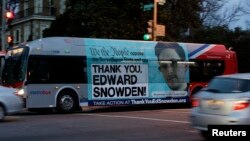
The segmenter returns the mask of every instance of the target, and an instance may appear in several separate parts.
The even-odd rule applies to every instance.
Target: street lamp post
[[[149,9],[153,8],[153,20],[149,20],[147,23],[147,32],[148,33],[144,34],[143,39],[146,40],[150,40],[155,41],[157,40],[157,36],[165,36],[165,26],[163,25],[158,25],[157,22],[157,4],[159,3],[161,5],[165,5],[163,4],[167,1],[165,0],[153,0],[153,5],[152,3],[150,4],[144,5],[143,8],[144,11],[151,10]],[[152,24],[152,25],[150,24],[151,22]]]

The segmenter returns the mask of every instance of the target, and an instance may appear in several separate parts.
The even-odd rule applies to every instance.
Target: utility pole
[[[153,35],[152,40],[155,41],[156,41],[157,35],[156,33],[157,29],[157,4],[158,0],[154,0],[154,4],[153,15]]]
[[[157,22],[157,4],[159,3],[161,5],[165,5],[163,4],[167,1],[165,0],[152,0],[155,2],[152,4],[153,3],[145,5],[144,4],[143,9],[144,11],[151,10],[149,9],[153,8],[153,20],[148,20],[147,23],[147,32],[148,33],[144,34],[143,39],[146,40],[150,40],[155,41],[157,40],[157,36],[165,36],[165,25],[158,25]]]
[[[6,25],[5,20],[5,14],[6,6],[5,8],[6,3],[5,5],[5,0],[2,0],[2,23],[1,36],[2,34],[1,40],[2,38],[1,45],[1,51],[4,50],[5,50],[5,44],[6,40],[5,39],[5,33],[6,27],[5,23]]]

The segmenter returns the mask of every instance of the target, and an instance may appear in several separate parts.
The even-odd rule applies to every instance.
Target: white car
[[[18,95],[17,90],[18,89],[11,88],[0,86],[0,121],[3,121],[6,115],[8,115],[16,113],[22,111],[22,110],[24,107],[24,102],[22,97]]]
[[[197,93],[193,98],[192,103],[191,122],[193,127],[201,131],[201,135],[206,138],[209,136],[208,129],[208,125],[250,125],[250,73],[237,73],[239,74],[224,75],[215,77],[209,82],[208,86]]]

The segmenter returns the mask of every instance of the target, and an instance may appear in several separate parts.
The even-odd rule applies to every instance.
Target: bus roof
[[[67,53],[80,56],[86,54],[85,49],[84,51],[84,46],[102,47],[109,46],[125,46],[129,44],[132,47],[137,47],[144,48],[148,46],[154,46],[156,45],[158,41],[144,41],[132,40],[110,39],[86,38],[70,37],[48,37],[46,38],[38,39],[27,43],[26,45],[31,49],[31,54],[41,54],[42,52],[46,54],[56,54],[60,55],[60,53],[67,54]],[[221,55],[228,51],[224,45],[218,44],[210,44],[194,43],[190,43],[178,42],[178,44],[179,44],[186,47],[190,59],[200,58],[207,57],[213,58],[215,56],[223,56]]]

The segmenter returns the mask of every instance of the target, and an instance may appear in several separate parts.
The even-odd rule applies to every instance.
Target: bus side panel
[[[225,67],[226,65],[225,74],[230,74],[239,72],[238,71],[238,65],[236,53],[232,51],[231,51],[227,54],[226,59],[226,63]]]
[[[186,51],[185,46],[174,43],[141,42],[131,41],[106,40],[96,40],[86,39],[84,42],[86,47],[88,76],[88,95],[89,105],[97,106],[112,105],[146,104],[175,103],[186,103],[188,95],[187,88],[187,84],[189,81],[189,73],[185,61],[189,59]],[[171,89],[170,85],[166,84],[166,78],[160,69],[158,55],[167,47],[172,46],[171,50],[165,52],[175,53],[177,57],[180,51],[185,58],[179,58],[175,61],[171,58],[169,58],[171,63],[175,63],[182,67],[175,68],[175,72],[181,72],[181,69],[185,69],[184,76],[181,75],[180,82],[173,82],[177,85],[185,84],[181,90],[177,89]],[[161,56],[166,58],[169,56],[165,54]],[[166,59],[162,58],[163,63]],[[176,53],[176,48],[179,48]],[[179,63],[179,61],[183,61]]]
[[[26,102],[26,108],[55,108],[57,103],[56,99],[58,95],[62,90],[66,89],[70,89],[75,92],[76,95],[74,96],[78,97],[79,103],[80,105],[78,106],[87,106],[87,85],[85,84],[29,84],[27,88],[29,88],[27,90],[28,96]]]
[[[26,102],[26,107],[29,108],[49,108],[56,107],[55,98],[57,93],[57,89],[55,89],[56,85],[52,84],[29,84],[27,88],[27,92],[28,94]]]

